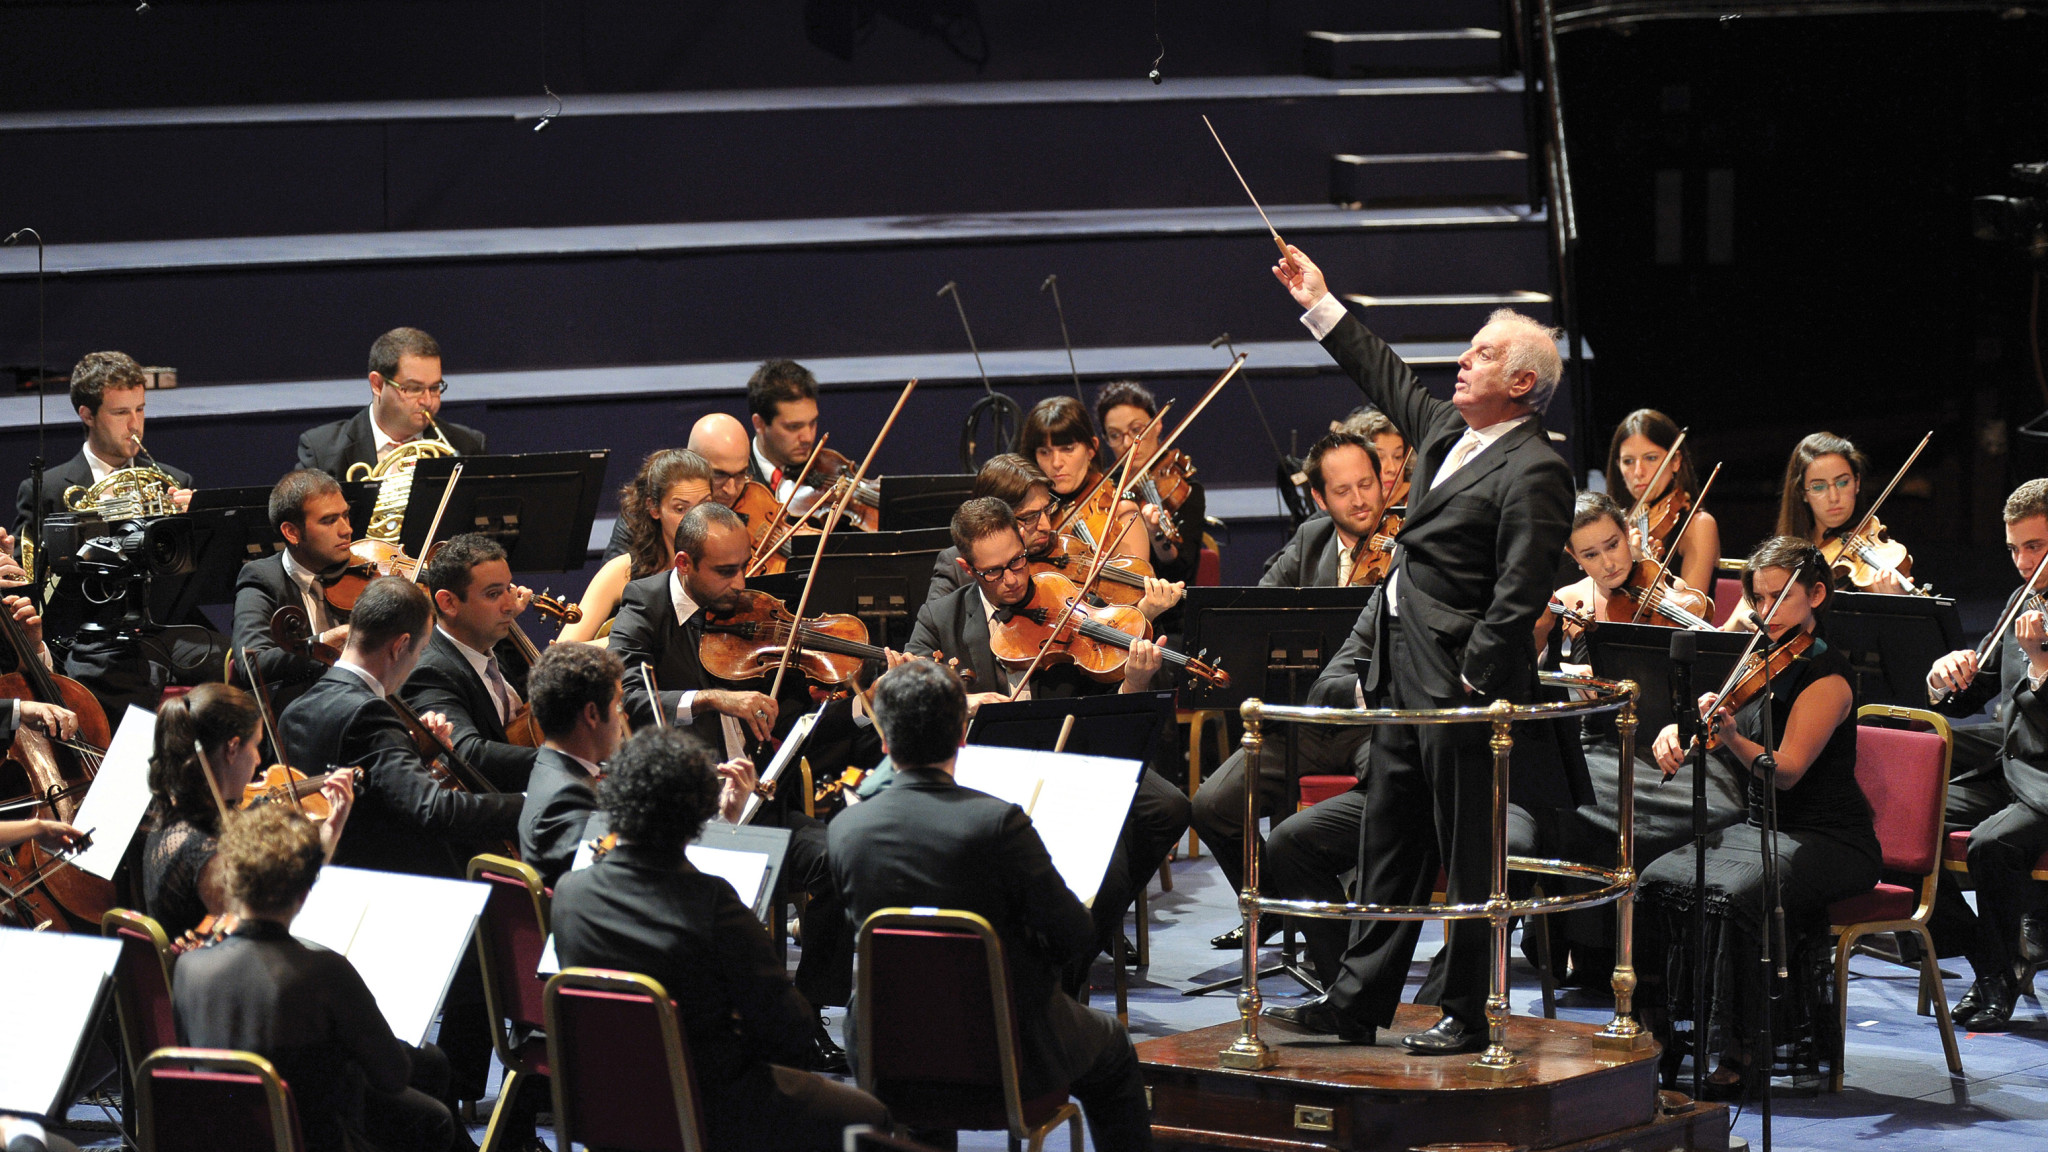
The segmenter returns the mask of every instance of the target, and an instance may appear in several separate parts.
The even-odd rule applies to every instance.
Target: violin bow
[[[826,544],[918,382],[917,378],[911,378],[902,390],[895,405],[840,499],[835,502],[818,538],[817,546],[794,613],[794,622],[779,659],[770,694],[771,699],[779,699],[779,693],[801,634],[802,619],[821,564]]]
[[[1227,150],[1205,113],[1202,119],[1237,179],[1268,228],[1284,263],[1290,258],[1286,244],[1274,228]]]
[[[2007,629],[2013,626],[2016,619],[2036,595],[2035,584],[2048,568],[2048,553],[2042,559],[2006,607],[1994,626],[1980,643],[1974,653],[1979,668],[1990,655]],[[1958,693],[1951,690],[1945,692],[1937,702],[1937,706],[1949,704]]]
[[[650,663],[644,662],[638,666],[638,671],[643,687],[653,705],[656,727],[665,728],[669,726],[667,711],[663,706],[652,676]]]
[[[779,537],[776,532],[783,529],[787,511],[829,439],[829,433],[823,433],[819,438],[793,484],[789,498],[782,501],[771,518],[772,529],[764,538],[759,554],[751,559],[748,567],[742,575],[749,577],[755,575],[771,554],[796,531],[797,525],[790,525]]]
[[[1858,524],[1855,530],[1848,534],[1846,539],[1853,539],[1862,535],[1876,519],[1877,510],[1889,497],[1922,453],[1934,434],[1934,430],[1929,430],[1910,455],[1897,471],[1889,483]]]
[[[1234,357],[1230,365],[1211,386],[1200,401],[1195,405],[1139,471],[1132,482],[1142,482],[1173,447],[1179,438],[1215,397],[1239,371],[1248,357],[1248,353],[1239,352]]]
[[[1094,561],[1076,596],[1070,600],[1031,662],[1019,676],[1009,698],[1012,703],[1018,699],[1051,648],[1060,631],[1071,619],[1097,582],[1111,553],[1137,521],[1137,517],[1127,518],[1105,547],[1098,550]]]
[[[1683,428],[1664,456],[1651,478],[1642,495],[1637,498],[1629,509],[1628,518],[1633,519],[1643,512],[1645,504],[1653,500],[1661,482],[1682,448],[1689,433],[1689,428]],[[1647,539],[1643,546],[1648,549]]]
[[[1128,472],[1138,444],[1155,429],[1173,402],[1169,400],[1133,442],[1120,459],[1110,470],[1106,470],[1081,498],[1071,503],[1055,528],[1056,532],[1065,531],[1109,480],[1112,471]],[[1120,481],[1116,490],[1119,494],[1126,490],[1126,485]],[[1089,540],[1090,547],[1094,546],[1097,542]]]
[[[1661,589],[1671,561],[1677,550],[1676,545],[1683,537],[1694,517],[1700,510],[1708,493],[1722,466],[1718,461],[1713,470],[1681,522],[1677,532],[1672,536],[1673,546],[1666,549],[1666,555],[1658,562],[1651,584],[1651,592],[1661,597]],[[1645,595],[1631,622],[1639,623],[1650,605],[1650,595]]]
[[[418,580],[419,570],[424,564],[426,557],[432,549],[446,510],[451,500],[454,489],[464,470],[465,462],[457,460],[452,469],[451,474],[441,496],[434,515],[420,549],[419,557],[414,560],[413,579]]]
[[[1768,630],[1779,608],[1797,582],[1789,578],[1785,587],[1781,589],[1748,644],[1719,690],[1713,694],[1713,704],[1709,712],[1718,710],[1722,702],[1743,676],[1744,665],[1755,652],[1757,645],[1768,637]]]
[[[207,783],[209,791],[215,802],[218,811],[224,821],[230,811],[210,766],[210,760],[194,725],[194,751]]]
[[[239,657],[251,682],[252,692],[258,704],[262,730],[271,743],[271,748],[278,764],[290,767],[283,753],[283,747],[276,734],[272,718],[268,686],[258,673],[258,667],[245,646],[239,650]],[[303,804],[295,789],[287,787],[286,791],[295,810],[303,811]]]

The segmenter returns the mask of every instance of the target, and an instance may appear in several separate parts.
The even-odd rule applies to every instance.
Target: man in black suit
[[[326,665],[303,652],[280,648],[272,638],[271,618],[283,606],[297,606],[306,613],[311,632],[322,643],[339,650],[348,637],[348,612],[326,603],[324,577],[348,564],[353,536],[349,507],[337,481],[325,472],[301,468],[285,475],[272,490],[267,510],[271,524],[285,538],[285,549],[244,565],[236,580],[234,620],[237,680],[246,683],[250,659],[269,689],[272,707],[282,711],[326,672]]]
[[[988,920],[1001,940],[1008,965],[1022,1058],[1019,1076],[1025,1097],[1068,1091],[1081,1102],[1096,1148],[1109,1152],[1151,1148],[1150,1116],[1139,1066],[1127,1033],[1113,1015],[1080,1005],[1061,988],[1063,974],[1095,952],[1090,915],[1057,872],[1030,818],[1017,806],[953,782],[956,749],[964,742],[968,708],[961,680],[948,669],[925,659],[894,666],[876,683],[876,719],[898,775],[886,791],[841,813],[831,824],[831,858],[840,890],[855,925],[880,908],[925,906],[972,912]]]
[[[520,613],[531,603],[532,591],[512,583],[506,551],[493,540],[478,534],[464,534],[448,539],[422,569],[419,577],[433,598],[437,625],[423,655],[400,693],[416,712],[440,712],[451,724],[456,751],[503,792],[524,791],[538,750],[509,742],[506,727],[523,706],[518,682],[524,679],[524,664],[509,638]]]
[[[819,428],[818,382],[810,371],[792,360],[778,359],[764,362],[749,379],[747,389],[750,418],[754,435],[749,458],[751,477],[767,486],[779,501],[786,499],[794,489],[796,477],[812,454]],[[819,486],[811,481],[806,488]]]
[[[847,1125],[889,1126],[887,1108],[857,1089],[796,1069],[811,1057],[811,1006],[792,984],[767,932],[726,881],[699,872],[683,851],[717,812],[736,817],[750,790],[729,777],[723,787],[713,753],[693,736],[671,729],[640,730],[621,747],[611,763],[599,795],[617,845],[589,868],[565,874],[556,888],[550,916],[561,963],[643,973],[658,982],[676,1004],[692,1062],[711,1148],[723,1149],[798,1149],[837,1152]]]
[[[308,429],[298,440],[298,467],[322,470],[339,480],[344,479],[351,464],[361,463],[371,468],[394,447],[418,439],[435,426],[459,455],[480,455],[487,449],[484,433],[460,425],[436,420],[445,390],[440,346],[427,332],[404,326],[385,333],[373,344],[369,359],[370,405],[352,417]]]
[[[441,1096],[448,1077],[447,1061],[433,1045],[416,1049],[394,1037],[368,988],[346,956],[294,940],[289,929],[318,876],[324,854],[314,825],[287,806],[276,805],[236,814],[222,837],[218,856],[239,927],[220,943],[185,954],[174,974],[172,994],[180,1044],[254,1052],[270,1061],[291,1086],[308,1152],[340,1152],[367,1144],[394,1152],[441,1152],[451,1147],[460,1129]]]
[[[1506,309],[1495,313],[1461,356],[1454,398],[1448,403],[1434,399],[1388,346],[1347,313],[1311,260],[1292,247],[1273,273],[1307,311],[1302,321],[1416,450],[1418,462],[1391,576],[1371,610],[1371,656],[1360,688],[1372,705],[1415,710],[1483,705],[1495,698],[1529,701],[1535,689],[1534,625],[1552,590],[1555,567],[1569,533],[1574,492],[1568,467],[1549,447],[1539,416],[1563,373],[1552,330]],[[1491,764],[1485,725],[1386,727],[1374,736],[1361,835],[1362,900],[1388,904],[1426,904],[1441,860],[1453,902],[1484,900],[1490,886]],[[1418,922],[1369,921],[1344,954],[1342,973],[1322,999],[1270,1012],[1315,1030],[1366,1042],[1394,1017],[1419,931]],[[1470,919],[1448,926],[1442,1020],[1402,1041],[1414,1051],[1445,1054],[1482,1046],[1489,969],[1486,924]]]
[[[1379,457],[1370,441],[1348,432],[1332,432],[1319,439],[1309,450],[1303,466],[1316,507],[1328,514],[1306,520],[1278,555],[1270,561],[1259,583],[1268,587],[1349,587],[1359,542],[1377,531],[1385,509]]]
[[[1935,663],[1927,677],[1930,699],[1938,702],[1946,691],[1957,693],[1941,710],[1956,716],[1971,716],[1996,699],[1999,724],[1996,756],[1982,767],[1957,773],[1950,785],[1945,820],[1950,830],[1969,830],[1968,871],[1978,895],[1973,915],[1951,873],[1944,872],[1937,916],[1952,937],[1963,936],[1976,980],[1953,1014],[1955,1023],[1972,1031],[2002,1031],[2008,1027],[2020,986],[2014,975],[2016,958],[2035,964],[2048,957],[2037,918],[2043,910],[2042,887],[2030,877],[2035,862],[2048,847],[2048,692],[2048,624],[2040,611],[2022,611],[1980,668],[1973,650],[1953,652]],[[2024,581],[2048,554],[2048,478],[2026,481],[2009,496],[2003,511],[2009,552]],[[2048,584],[2047,575],[2032,590]]]
[[[635,730],[657,723],[691,730],[726,761],[743,760],[748,746],[773,734],[784,711],[776,699],[760,692],[722,687],[704,670],[699,655],[706,613],[729,611],[739,606],[751,544],[744,521],[723,504],[707,502],[690,509],[675,532],[676,559],[672,568],[627,584],[608,644],[625,668],[625,710]],[[852,955],[826,859],[824,826],[788,800],[795,789],[785,789],[780,800],[760,813],[758,822],[791,828],[792,839],[783,877],[809,895],[802,954],[796,976],[797,987],[813,1005],[843,1005],[851,991]],[[814,1032],[818,1053],[814,1066],[824,1071],[844,1068],[844,1053],[831,1040],[820,1019]],[[785,698],[802,699],[805,689],[801,675],[786,678]],[[650,667],[656,692],[650,697],[639,669]]]
[[[45,516],[69,511],[62,496],[70,486],[88,487],[115,471],[130,468],[155,468],[170,475],[176,483],[172,498],[180,509],[189,503],[193,479],[188,472],[152,460],[143,448],[146,400],[145,379],[138,363],[121,351],[87,353],[73,368],[69,396],[87,437],[78,455],[45,470],[40,512]],[[18,489],[16,532],[22,539],[34,542],[38,508],[32,475]]]
[[[533,715],[545,739],[535,761],[519,820],[520,857],[552,885],[568,872],[583,841],[586,823],[597,807],[595,784],[604,764],[617,749],[625,718],[621,707],[623,666],[610,651],[583,644],[567,643],[550,646],[529,676]]]
[[[994,497],[1002,500],[1012,508],[1028,555],[1036,558],[1046,554],[1055,539],[1054,525],[1059,506],[1052,495],[1050,481],[1036,465],[1017,453],[1002,453],[993,457],[978,470],[969,498]],[[948,546],[936,556],[927,598],[928,603],[974,582],[959,560],[960,552],[957,546]]]
[[[1030,603],[1034,590],[1025,542],[1009,504],[988,496],[967,501],[955,515],[950,529],[967,585],[922,606],[906,654],[944,660],[974,674],[969,706],[1010,699],[1015,673],[999,664],[991,645],[990,625],[995,616],[1035,610]],[[1141,779],[1118,846],[1092,908],[1100,945],[1106,950],[1122,930],[1124,913],[1190,823],[1189,801],[1184,793],[1149,766]],[[1025,695],[1033,699],[1053,699],[1113,691],[1142,692],[1150,686],[1162,663],[1157,646],[1142,638],[1132,642],[1121,687],[1114,689],[1083,676],[1072,664],[1047,664],[1034,673]],[[1137,607],[1152,620],[1180,601],[1181,586],[1149,578],[1146,596]],[[1085,966],[1073,974],[1076,986],[1085,976]]]

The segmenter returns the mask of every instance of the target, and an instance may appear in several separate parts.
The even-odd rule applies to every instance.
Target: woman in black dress
[[[1826,909],[1831,903],[1869,891],[1879,879],[1881,856],[1869,805],[1855,778],[1856,742],[1853,696],[1846,657],[1817,637],[1772,680],[1768,695],[1760,692],[1732,714],[1723,707],[1716,715],[1722,742],[1713,755],[1748,782],[1750,819],[1709,836],[1706,848],[1707,949],[1703,958],[1692,955],[1692,912],[1701,895],[1695,887],[1695,848],[1689,844],[1658,859],[1644,870],[1639,888],[1638,956],[1665,959],[1645,965],[1642,1005],[1666,1051],[1673,1051],[1670,1020],[1691,1018],[1694,962],[1706,964],[1711,1018],[1692,1032],[1720,1055],[1709,1084],[1725,1093],[1742,1091],[1775,1061],[1754,1047],[1768,1000],[1762,961],[1769,896],[1764,892],[1764,789],[1775,782],[1778,833],[1775,848],[1791,958],[1801,955],[1802,945],[1827,938]],[[1770,644],[1783,645],[1813,632],[1830,591],[1828,568],[1813,543],[1781,535],[1764,541],[1751,555],[1743,578],[1745,594],[1759,620],[1784,596],[1770,624]],[[1677,772],[1687,758],[1674,724],[1657,735],[1653,749],[1666,775]],[[1815,1023],[1824,1015],[1812,996],[1795,995],[1787,999],[1804,1003]],[[1774,1046],[1797,1040],[1774,1026]]]

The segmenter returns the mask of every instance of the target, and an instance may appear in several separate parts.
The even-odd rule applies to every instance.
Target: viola
[[[1390,511],[1385,513],[1375,530],[1358,541],[1353,550],[1349,586],[1372,586],[1383,582],[1390,573],[1398,534],[1402,527],[1403,517]]]
[[[331,815],[331,807],[322,792],[328,776],[311,777],[283,763],[274,763],[265,768],[246,785],[238,807],[247,809],[270,803],[288,803],[313,819],[324,819]],[[359,789],[364,778],[361,768],[348,769]]]
[[[1866,518],[1860,530],[1828,540],[1822,544],[1821,550],[1833,573],[1846,580],[1858,590],[1867,590],[1888,574],[1911,594],[1932,595],[1931,589],[1916,585],[1911,579],[1912,557],[1904,544],[1889,537],[1887,527],[1873,515]]]
[[[738,682],[767,677],[774,671],[790,638],[794,617],[780,599],[759,590],[741,589],[739,606],[731,612],[707,613],[698,655],[706,672],[719,679]],[[867,661],[886,661],[886,649],[869,643],[867,625],[853,615],[835,614],[806,619],[797,630],[797,643],[791,663],[815,683],[839,685],[853,681]]]
[[[815,477],[826,482],[824,486],[808,499],[792,501],[792,509],[807,518],[813,515],[821,515],[837,502],[853,479],[856,463],[838,451],[820,446],[814,453],[812,467]],[[862,531],[879,531],[880,492],[878,476],[866,476],[854,488],[843,517]]]
[[[1108,603],[1135,605],[1143,598],[1146,578],[1155,574],[1150,562],[1140,557],[1112,556],[1103,567],[1094,590],[1095,595]],[[1032,572],[1054,572],[1073,580],[1076,573],[1084,575],[1096,563],[1096,551],[1074,536],[1055,534],[1046,553],[1029,558]]]
[[[1767,683],[1781,674],[1810,649],[1814,641],[1813,633],[1802,630],[1779,643],[1766,647],[1760,652],[1752,652],[1745,658],[1731,686],[1722,693],[1709,714],[1724,708],[1733,713],[1738,712],[1759,694]],[[1709,726],[1706,746],[1710,749],[1719,748],[1722,742],[1720,728],[1718,724]]]
[[[1095,608],[1080,600],[1080,588],[1058,572],[1033,573],[1031,594],[1024,603],[996,613],[990,625],[992,651],[1004,665],[1022,669],[1039,660],[1041,649],[1045,654],[1042,664],[1071,663],[1092,680],[1107,683],[1122,680],[1130,646],[1137,640],[1149,638],[1150,625],[1136,608],[1121,604]],[[1229,687],[1230,679],[1226,672],[1189,655],[1161,648],[1164,662],[1218,687]],[[1064,616],[1066,621],[1055,635],[1052,627]]]

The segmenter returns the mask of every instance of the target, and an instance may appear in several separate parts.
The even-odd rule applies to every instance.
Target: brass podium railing
[[[1632,1050],[1650,1041],[1631,1013],[1636,980],[1632,954],[1634,813],[1633,774],[1637,690],[1636,683],[1545,673],[1544,685],[1578,690],[1584,698],[1564,702],[1518,705],[1499,700],[1489,707],[1430,710],[1363,709],[1269,706],[1254,698],[1242,704],[1246,780],[1258,780],[1265,725],[1272,722],[1334,726],[1490,724],[1493,757],[1490,896],[1484,903],[1389,905],[1278,899],[1260,895],[1258,788],[1245,788],[1245,885],[1239,901],[1244,918],[1243,984],[1238,1000],[1242,1031],[1219,1056],[1223,1067],[1252,1070],[1271,1067],[1278,1057],[1259,1035],[1261,999],[1257,980],[1261,914],[1352,920],[1488,919],[1492,928],[1491,983],[1486,1006],[1488,1045],[1472,1065],[1475,1077],[1501,1079],[1515,1077],[1523,1062],[1505,1043],[1509,1015],[1508,968],[1510,924],[1516,916],[1539,915],[1609,903],[1617,904],[1616,963],[1613,976],[1615,1016],[1593,1036],[1594,1045]],[[1618,793],[1617,864],[1610,868],[1564,861],[1508,856],[1507,803],[1513,723],[1615,712],[1622,768]],[[1598,882],[1594,890],[1511,901],[1507,891],[1509,870]]]

